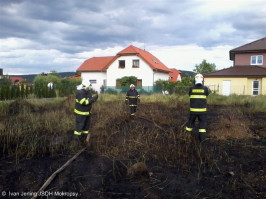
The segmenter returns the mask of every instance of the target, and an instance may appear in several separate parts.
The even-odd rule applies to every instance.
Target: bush
[[[62,97],[66,96],[70,96],[76,93],[76,86],[80,84],[81,84],[81,80],[79,79],[62,79],[59,85],[58,86],[59,96]]]
[[[120,79],[118,79],[118,80],[122,87],[123,86],[130,86],[130,84],[135,84],[136,86],[137,78],[138,77],[132,76],[125,76]]]
[[[174,94],[184,95],[188,93],[189,89],[194,83],[194,79],[190,77],[187,76],[182,78],[182,81],[174,82],[167,81],[163,80],[159,80],[155,82],[156,86],[161,86],[163,91],[167,90],[170,94],[176,93]]]

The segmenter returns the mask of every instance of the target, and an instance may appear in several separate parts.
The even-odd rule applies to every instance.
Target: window
[[[132,65],[133,68],[139,68],[139,60],[137,59],[135,60],[133,60]]]
[[[263,56],[261,55],[257,55],[255,56],[251,56],[251,65],[263,65]]]
[[[97,82],[97,80],[89,80],[91,84],[96,84]]]
[[[253,81],[252,94],[253,95],[259,95],[259,81],[255,80]]]
[[[125,60],[119,60],[119,68],[125,68]]]
[[[137,79],[136,87],[137,86],[142,86],[142,79]]]

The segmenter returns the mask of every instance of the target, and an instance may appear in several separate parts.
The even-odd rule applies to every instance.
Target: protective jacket
[[[127,92],[126,96],[126,100],[130,101],[129,102],[129,106],[136,106],[138,102],[138,98],[140,97],[138,94],[137,90],[133,89],[135,90],[131,90],[131,89]]]
[[[82,90],[78,90],[76,95],[76,99],[74,113],[75,113],[79,115],[89,115],[91,110],[93,101],[91,92],[89,91],[84,90],[86,89],[80,89]]]
[[[193,86],[189,89],[190,103],[190,113],[193,114],[205,114],[207,110],[207,97],[209,94],[208,88],[207,87],[200,84],[196,84],[198,85]]]

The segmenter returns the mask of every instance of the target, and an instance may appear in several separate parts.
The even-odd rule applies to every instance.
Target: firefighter
[[[82,140],[89,134],[89,130],[91,114],[90,112],[92,107],[92,104],[97,101],[98,97],[98,93],[94,96],[92,96],[91,90],[92,88],[90,82],[86,81],[83,81],[81,85],[77,89],[76,99],[74,112],[76,116],[76,128],[74,132],[74,136],[79,136],[79,139]]]
[[[186,125],[186,131],[193,133],[192,132],[193,128],[192,128],[195,121],[198,117],[199,123],[199,140],[201,141],[205,140],[206,136],[206,127],[207,99],[208,94],[209,96],[209,91],[207,87],[203,85],[204,79],[202,75],[198,73],[195,77],[195,85],[191,87],[190,87],[189,91],[190,103],[190,111],[189,120]]]
[[[128,91],[126,95],[126,99],[125,101],[126,105],[129,105],[130,110],[130,114],[131,116],[135,116],[137,105],[137,103],[140,103],[140,97],[136,89],[135,88],[134,84],[131,84],[130,86],[130,90]]]

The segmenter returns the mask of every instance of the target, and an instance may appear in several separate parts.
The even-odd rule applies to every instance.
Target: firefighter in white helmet
[[[97,101],[98,97],[98,93],[94,96],[93,97],[91,91],[92,87],[89,81],[83,80],[81,86],[77,87],[77,91],[75,103],[75,107],[74,112],[76,116],[76,128],[74,132],[74,135],[79,136],[83,138],[85,135],[85,137],[89,134],[90,118],[90,113],[92,106],[93,103]]]
[[[190,111],[189,120],[186,125],[186,131],[187,131],[192,133],[194,121],[198,118],[199,122],[199,140],[201,141],[205,140],[206,136],[206,121],[207,115],[206,117],[207,109],[207,96],[209,95],[209,91],[207,87],[205,86],[204,85],[204,78],[202,74],[197,74],[195,77],[195,85],[191,87],[190,87],[189,91],[190,103]]]
[[[137,103],[140,103],[140,96],[135,88],[135,86],[136,85],[132,84],[131,83],[129,91],[127,92],[126,97],[125,103],[129,105],[130,109],[130,114],[131,116],[135,116],[137,105]]]

